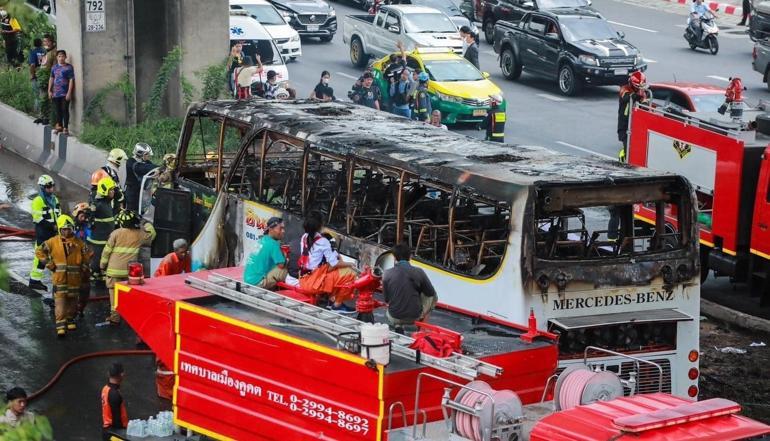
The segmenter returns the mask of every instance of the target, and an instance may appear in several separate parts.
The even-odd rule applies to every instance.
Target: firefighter
[[[429,79],[429,75],[425,72],[420,72],[418,76],[418,85],[413,94],[413,118],[422,122],[427,122],[430,118],[432,110],[430,98],[427,87],[427,83]]]
[[[176,167],[176,155],[173,153],[168,153],[163,156],[163,160],[157,175],[157,179],[156,183],[157,187],[162,188],[173,189],[173,179],[174,171]]]
[[[120,389],[125,373],[122,363],[113,363],[109,370],[109,379],[108,384],[104,386],[101,392],[102,426],[102,439],[108,441],[113,439],[110,432],[114,429],[126,429],[128,424],[128,419],[125,401],[122,396]]]
[[[75,318],[77,311],[77,304],[81,283],[81,277],[92,253],[83,242],[74,236],[75,223],[71,217],[65,214],[57,217],[58,235],[45,241],[36,251],[37,258],[45,262],[48,269],[52,271],[53,293],[55,304],[56,335],[63,338],[67,332],[76,330]]]
[[[123,210],[118,215],[116,219],[119,227],[110,234],[101,256],[100,263],[100,269],[106,273],[106,285],[109,291],[111,308],[107,323],[117,325],[121,319],[115,310],[114,289],[115,283],[127,281],[129,273],[128,267],[129,263],[139,261],[140,251],[143,246],[149,246],[156,235],[155,229],[151,223],[146,223],[142,229],[140,217],[134,212],[129,210]]]
[[[91,283],[102,288],[104,285],[104,276],[100,267],[100,262],[103,250],[111,233],[115,228],[115,224],[116,208],[113,202],[116,190],[116,184],[114,180],[108,176],[102,178],[98,183],[96,193],[96,197],[92,206],[91,231],[91,235],[87,240],[90,247],[93,250],[94,256],[91,262]]]
[[[75,223],[74,236],[87,245],[91,235],[91,210],[90,206],[86,201],[76,204],[72,212],[72,217]],[[81,275],[81,281],[77,309],[77,314],[78,318],[83,318],[84,309],[90,296],[90,268],[86,267]]]
[[[626,162],[627,158],[627,150],[628,132],[629,116],[635,102],[646,103],[650,97],[644,73],[640,71],[635,71],[629,77],[628,83],[620,88],[619,98],[618,119],[617,131],[619,140],[623,145],[618,154],[619,161]]]
[[[499,142],[504,142],[504,136],[506,116],[505,111],[499,108],[501,100],[495,96],[490,96],[490,107],[486,119],[486,135],[485,140]]]
[[[137,143],[134,148],[133,153],[133,157],[126,162],[126,176],[125,189],[126,209],[138,212],[141,187],[144,176],[157,167],[150,159],[153,154],[152,148],[147,143]]]
[[[54,193],[55,187],[55,183],[51,176],[47,175],[41,175],[38,180],[38,187],[39,193],[33,200],[31,204],[32,219],[35,226],[35,237],[36,247],[40,247],[45,241],[57,235],[57,219],[61,213],[61,209],[59,201],[57,197]],[[47,286],[42,283],[43,270],[45,269],[45,265],[38,260],[37,253],[33,260],[29,281],[29,287],[33,289],[46,291],[43,301],[51,307],[54,303],[48,292]]]
[[[115,195],[113,199],[113,204],[118,208],[123,208],[125,203],[123,194],[120,188],[120,181],[118,173],[121,166],[127,159],[126,153],[122,149],[116,148],[110,151],[108,155],[106,164],[91,174],[91,189],[89,202],[93,202],[96,196],[97,185],[103,177],[111,177],[115,184]]]

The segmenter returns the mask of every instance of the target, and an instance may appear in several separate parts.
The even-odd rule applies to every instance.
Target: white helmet
[[[123,161],[127,160],[127,156],[123,150],[119,148],[115,148],[110,151],[107,158],[107,161],[113,163],[118,167],[120,167]]]
[[[38,185],[42,187],[53,185],[55,184],[53,179],[51,176],[47,175],[44,174],[39,177],[38,181]]]
[[[290,98],[290,94],[286,88],[278,87],[280,88],[277,88],[274,94],[275,98],[278,99],[288,99]]]
[[[151,157],[153,154],[152,148],[149,145],[145,143],[140,142],[135,144],[133,151],[133,156],[137,159],[142,159],[145,155],[149,154]]]

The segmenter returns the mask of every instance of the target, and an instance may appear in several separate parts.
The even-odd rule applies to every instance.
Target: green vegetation
[[[37,415],[33,422],[23,423],[14,428],[0,423],[0,439],[4,441],[49,441],[53,440],[53,431],[49,420],[43,416]],[[4,413],[5,409],[0,408]]]
[[[0,101],[23,112],[32,115],[34,110],[34,94],[29,77],[29,72],[25,70],[7,69],[0,69]]]

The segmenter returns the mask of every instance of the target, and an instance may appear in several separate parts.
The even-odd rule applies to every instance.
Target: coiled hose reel
[[[554,403],[557,411],[571,409],[577,406],[589,404],[599,401],[607,401],[624,396],[623,383],[616,373],[609,371],[594,371],[584,365],[573,365],[565,369],[558,377],[554,391]]]
[[[454,410],[453,419],[453,429],[456,434],[473,441],[497,440],[502,441],[516,441],[521,439],[521,431],[520,422],[523,417],[523,407],[521,401],[515,392],[508,390],[494,390],[484,381],[473,381],[460,390],[449,407]]]

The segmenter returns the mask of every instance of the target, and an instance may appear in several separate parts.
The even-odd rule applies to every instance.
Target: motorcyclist
[[[650,98],[650,93],[647,87],[646,77],[644,73],[640,71],[636,71],[629,75],[628,83],[620,88],[619,99],[618,116],[617,131],[619,140],[623,146],[618,154],[619,161],[626,162],[628,133],[629,116],[635,102],[646,103]]]
[[[697,39],[696,41],[700,41],[702,37],[702,30],[700,22],[704,15],[710,12],[715,15],[709,8],[708,6],[704,4],[703,0],[695,0],[692,4],[690,9],[690,13],[688,17],[688,25],[693,33],[696,35]]]

